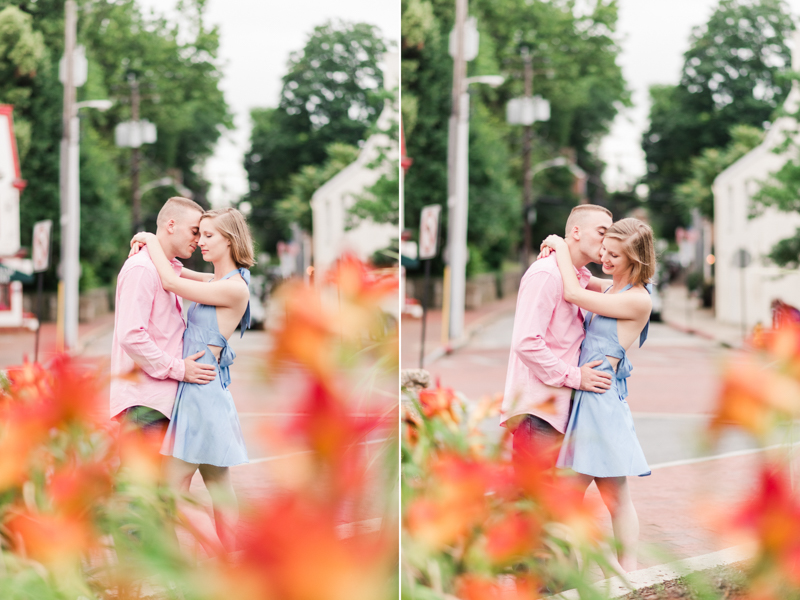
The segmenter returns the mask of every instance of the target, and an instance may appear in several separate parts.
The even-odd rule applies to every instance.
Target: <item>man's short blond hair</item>
[[[597,205],[587,204],[583,204],[574,207],[571,211],[566,223],[565,232],[565,236],[569,236],[572,230],[576,226],[581,227],[584,223],[586,218],[594,213],[600,212],[604,213],[613,219],[611,211],[604,207]]]
[[[160,210],[157,217],[157,227],[164,227],[170,219],[177,219],[179,214],[186,210],[193,210],[197,211],[201,214],[205,212],[201,206],[192,200],[184,197],[170,197],[165,203]]]

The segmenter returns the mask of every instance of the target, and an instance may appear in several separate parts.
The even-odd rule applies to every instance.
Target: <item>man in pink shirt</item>
[[[164,290],[146,247],[127,259],[119,274],[116,291],[115,320],[111,359],[110,416],[133,423],[144,431],[163,436],[169,421],[179,382],[208,383],[214,379],[216,372],[213,366],[195,362],[203,352],[183,359],[183,335],[185,328],[180,299],[173,293]],[[182,271],[182,265],[175,257],[189,258],[198,244],[200,218],[204,211],[201,206],[186,198],[174,197],[167,201],[158,214],[156,235],[178,274]]]
[[[572,391],[576,389],[600,392],[610,388],[610,375],[592,369],[603,362],[597,361],[578,367],[581,345],[584,338],[583,311],[563,299],[563,282],[554,254],[533,263],[523,276],[518,294],[507,377],[501,412],[501,424],[514,432],[513,444],[515,464],[526,454],[541,455],[547,449],[546,463],[553,466],[569,417]],[[567,221],[565,237],[579,280],[584,287],[600,291],[600,280],[592,277],[586,266],[589,262],[599,262],[603,236],[612,223],[611,211],[597,205],[579,205],[573,209]]]

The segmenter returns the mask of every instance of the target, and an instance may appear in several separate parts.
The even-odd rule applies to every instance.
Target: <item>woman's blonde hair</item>
[[[238,268],[249,268],[255,264],[252,236],[244,216],[236,208],[226,208],[207,211],[202,215],[201,220],[209,218],[214,220],[214,226],[231,244],[231,256]]]
[[[631,262],[630,281],[632,285],[643,285],[650,282],[655,274],[656,260],[652,230],[650,226],[635,218],[625,218],[614,223],[606,232],[604,238],[611,238],[621,240],[623,253]]]

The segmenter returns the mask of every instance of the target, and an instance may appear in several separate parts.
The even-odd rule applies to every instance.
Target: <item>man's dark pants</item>
[[[131,426],[136,429],[149,436],[159,436],[159,440],[163,440],[167,430],[170,420],[160,412],[147,406],[136,405],[128,408],[121,412],[117,418],[121,424]]]
[[[513,464],[518,477],[526,472],[550,470],[554,468],[563,439],[564,435],[556,430],[550,423],[538,417],[529,414],[524,417],[513,434]]]

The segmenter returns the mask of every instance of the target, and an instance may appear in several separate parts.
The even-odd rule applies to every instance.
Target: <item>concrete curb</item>
[[[697,336],[712,341],[725,348],[732,349],[737,349],[741,347],[742,344],[734,345],[727,341],[718,338],[714,335],[705,331],[668,320],[662,318],[662,322],[671,328],[683,333]]]
[[[444,356],[452,353],[465,346],[475,334],[485,327],[489,325],[510,313],[513,314],[517,308],[515,306],[502,308],[482,316],[467,327],[464,336],[454,341],[451,345],[440,346],[425,356],[423,360],[423,368],[425,368],[437,360]]]
[[[603,580],[593,584],[593,588],[610,599],[622,598],[632,592],[641,589],[660,583],[673,580],[691,573],[702,571],[750,559],[755,555],[755,546],[750,544],[737,546],[720,551],[661,565],[651,567],[628,573],[625,578],[615,577]],[[580,600],[580,595],[578,590],[573,589],[549,597],[545,600]]]

